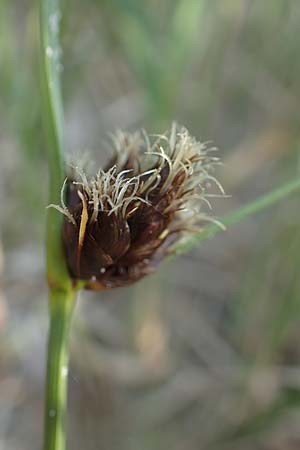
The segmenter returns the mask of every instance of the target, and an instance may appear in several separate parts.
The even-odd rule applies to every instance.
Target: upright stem
[[[50,297],[50,326],[48,342],[47,374],[46,391],[45,418],[44,446],[44,450],[65,450],[65,416],[67,400],[68,360],[68,339],[73,308],[75,303],[74,292],[58,291],[52,290]]]
[[[68,339],[70,324],[75,302],[75,289],[69,275],[62,245],[61,233],[63,221],[63,216],[52,209],[48,209],[47,220],[47,274],[50,293],[49,305],[50,313],[50,323],[47,360],[44,450],[65,450],[65,414],[67,399],[68,346]],[[40,0],[40,59],[42,90],[42,116],[47,134],[47,143],[49,170],[49,203],[60,204],[60,192],[65,176],[64,149],[64,133],[62,100],[60,84],[60,58],[61,52],[59,40],[60,18],[61,20],[60,0]]]
[[[60,192],[65,177],[64,148],[64,126],[63,111],[60,81],[60,60],[61,50],[59,42],[59,33],[61,16],[59,0],[40,0],[40,58],[42,90],[42,111],[43,121],[47,135],[47,143],[49,170],[49,203],[56,204],[60,204]],[[47,210],[48,215],[47,220],[47,268],[49,284],[56,288],[64,286],[70,282],[61,243],[61,230],[63,219],[62,215],[56,213],[58,212],[51,208]]]

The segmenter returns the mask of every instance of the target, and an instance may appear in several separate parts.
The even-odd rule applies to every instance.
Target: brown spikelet
[[[152,143],[145,132],[131,134],[119,132],[113,137],[115,155],[106,170],[99,170],[96,176],[88,177],[78,166],[75,171],[76,175],[67,179],[62,188],[61,205],[50,205],[65,215],[62,235],[67,261],[71,276],[76,280],[85,280],[87,288],[98,290],[127,285],[134,282],[153,271],[167,252],[170,245],[187,231],[193,229],[208,217],[201,211],[204,203],[209,204],[207,197],[207,189],[212,182],[224,193],[218,181],[211,175],[214,165],[219,164],[219,159],[213,155],[214,148],[208,148],[191,137],[185,128],[179,128],[174,124],[169,134],[157,136]]]

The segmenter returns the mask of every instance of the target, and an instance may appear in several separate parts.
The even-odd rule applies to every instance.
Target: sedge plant
[[[68,337],[78,289],[85,288],[103,290],[126,285],[138,280],[152,271],[165,256],[188,251],[203,240],[213,236],[224,229],[217,221],[204,226],[208,218],[194,209],[195,205],[208,202],[206,194],[208,181],[213,181],[223,191],[211,172],[218,160],[210,150],[190,136],[185,128],[173,125],[169,134],[158,136],[153,143],[144,132],[130,134],[120,133],[114,137],[115,156],[108,166],[93,176],[87,175],[81,168],[75,167],[71,173],[66,169],[63,112],[60,82],[60,55],[59,28],[61,13],[59,0],[40,0],[40,58],[43,104],[42,113],[47,139],[49,174],[49,207],[47,211],[47,274],[49,289],[49,312],[50,318],[47,359],[47,372],[45,394],[45,411],[44,450],[65,450],[66,444],[65,419],[67,400],[68,362]],[[222,225],[229,227],[285,198],[294,192],[300,190],[300,180],[295,179],[222,218]],[[196,228],[200,220],[201,228]],[[181,239],[183,233],[186,239]],[[192,234],[185,234],[192,230]]]

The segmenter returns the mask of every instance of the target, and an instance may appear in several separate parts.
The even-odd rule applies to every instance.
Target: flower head
[[[170,134],[156,136],[152,142],[145,132],[130,133],[119,132],[113,137],[115,155],[107,168],[90,177],[80,168],[76,167],[73,175],[67,178],[62,188],[61,205],[51,205],[65,215],[62,237],[68,266],[71,276],[76,280],[85,280],[87,289],[103,289],[126,285],[136,281],[154,270],[157,265],[169,250],[172,243],[183,236],[185,232],[198,229],[203,221],[209,219],[202,211],[204,203],[210,206],[207,197],[207,189],[213,181],[223,194],[222,188],[216,179],[211,174],[215,165],[219,163],[219,159],[211,154],[216,148],[210,148],[191,137],[186,129],[173,124]]]

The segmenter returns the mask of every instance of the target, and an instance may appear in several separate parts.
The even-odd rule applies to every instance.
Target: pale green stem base
[[[67,397],[68,365],[68,341],[71,318],[75,303],[75,291],[58,291],[54,290],[50,292],[50,324],[48,342],[47,369],[45,416],[44,450],[65,450],[66,445],[65,420]]]

